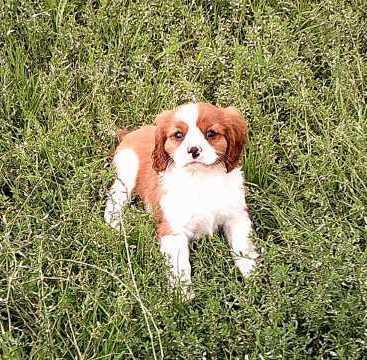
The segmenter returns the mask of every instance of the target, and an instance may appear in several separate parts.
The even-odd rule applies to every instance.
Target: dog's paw
[[[195,294],[193,290],[191,285],[187,285],[180,288],[180,289],[182,293],[183,298],[186,302],[190,302],[191,301],[195,298]]]
[[[195,295],[192,286],[191,277],[186,274],[175,275],[171,274],[170,277],[170,286],[171,290],[179,293],[184,301],[188,302],[194,299]]]
[[[108,200],[106,206],[104,214],[104,219],[106,223],[116,230],[120,230],[121,222],[121,211],[116,209],[116,207],[114,204],[112,200]]]
[[[171,285],[170,287],[171,291],[178,295],[180,299],[185,302],[189,302],[193,300],[195,298],[195,294],[192,287],[192,284],[185,283],[179,282],[181,283],[169,284]]]
[[[255,269],[256,265],[256,260],[259,256],[259,255],[256,251],[252,251],[251,254],[247,255],[248,256],[244,255],[243,257],[239,257],[235,259],[235,263],[244,278],[248,277],[253,270]]]

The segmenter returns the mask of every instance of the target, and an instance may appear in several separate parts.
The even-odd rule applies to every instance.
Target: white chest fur
[[[164,216],[174,233],[185,233],[190,239],[205,234],[211,234],[229,218],[246,206],[243,185],[243,177],[240,169],[235,169],[228,174],[223,168],[205,168],[201,167],[170,168],[161,177],[163,194],[160,203]]]

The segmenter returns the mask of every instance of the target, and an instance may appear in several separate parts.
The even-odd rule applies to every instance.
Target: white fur
[[[160,201],[160,205],[165,217],[174,233],[183,233],[190,238],[198,237],[204,234],[212,234],[217,230],[218,225],[222,225],[227,218],[230,218],[242,210],[245,204],[241,173],[239,169],[234,169],[231,173],[226,173],[225,167],[208,168],[200,164],[186,168],[173,167],[168,168],[162,175],[162,189],[164,194]]]
[[[229,173],[222,167],[209,168],[202,165],[181,168],[176,166],[171,167],[164,172],[161,177],[163,194],[160,203],[165,219],[176,236],[189,239],[196,238],[206,234],[212,235],[222,225],[232,250],[235,262],[241,272],[245,277],[249,274],[255,265],[255,260],[258,255],[250,239],[251,223],[247,212],[244,194],[242,172],[237,168]],[[187,279],[187,274],[190,274],[190,264],[186,261],[176,260],[178,253],[180,257],[181,242],[176,241],[171,244],[169,251],[164,252],[181,265],[180,272],[186,274],[185,279],[190,283]],[[180,276],[171,262],[173,276]]]
[[[188,130],[182,142],[173,155],[173,159],[177,167],[183,167],[188,165],[191,163],[201,163],[207,165],[213,164],[218,158],[215,149],[209,144],[201,130],[197,127],[198,113],[198,104],[187,104],[180,107],[175,114],[175,117],[185,122],[188,126]],[[192,147],[196,146],[200,151],[200,156],[194,160],[192,155],[187,151]]]
[[[232,216],[227,218],[223,225],[224,232],[231,247],[234,260],[236,265],[245,278],[253,269],[256,264],[256,259],[258,254],[250,238],[251,229],[251,222],[247,212],[243,209]]]
[[[160,240],[160,249],[162,253],[166,256],[170,266],[170,284],[173,288],[179,284],[184,291],[186,297],[191,298],[194,296],[191,290],[191,267],[189,259],[189,239],[183,234],[176,234],[172,235],[163,236]]]
[[[128,149],[124,149],[117,152],[113,160],[113,165],[115,166],[117,173],[117,177],[108,194],[104,217],[105,221],[112,227],[118,230],[120,228],[121,216],[121,212],[124,205],[129,199],[134,188],[139,168],[139,159],[136,153],[132,150]]]

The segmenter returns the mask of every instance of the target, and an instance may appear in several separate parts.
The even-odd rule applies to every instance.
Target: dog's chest
[[[245,205],[241,173],[237,168],[228,174],[220,169],[216,171],[200,171],[181,169],[176,169],[164,174],[162,178],[162,196],[160,204],[165,218],[174,232],[184,231],[188,236],[195,237],[205,234],[212,234],[233,213]]]

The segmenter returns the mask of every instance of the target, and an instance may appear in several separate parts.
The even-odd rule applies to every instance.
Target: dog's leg
[[[118,230],[120,229],[121,217],[121,212],[124,205],[129,199],[134,188],[139,168],[139,160],[137,155],[132,149],[122,149],[115,154],[113,161],[113,165],[115,166],[117,174],[117,178],[108,193],[106,206],[104,216],[105,221],[112,227]]]
[[[227,239],[231,247],[233,257],[236,265],[244,277],[248,276],[255,266],[256,264],[256,259],[259,255],[256,250],[254,245],[250,238],[252,227],[250,219],[247,210],[243,210],[226,221],[224,225],[224,231]]]
[[[174,235],[165,235],[160,238],[160,251],[167,257],[170,268],[170,285],[173,287],[181,287],[187,300],[193,299],[193,293],[191,289],[191,267],[189,259],[189,239],[183,234],[178,234]]]

